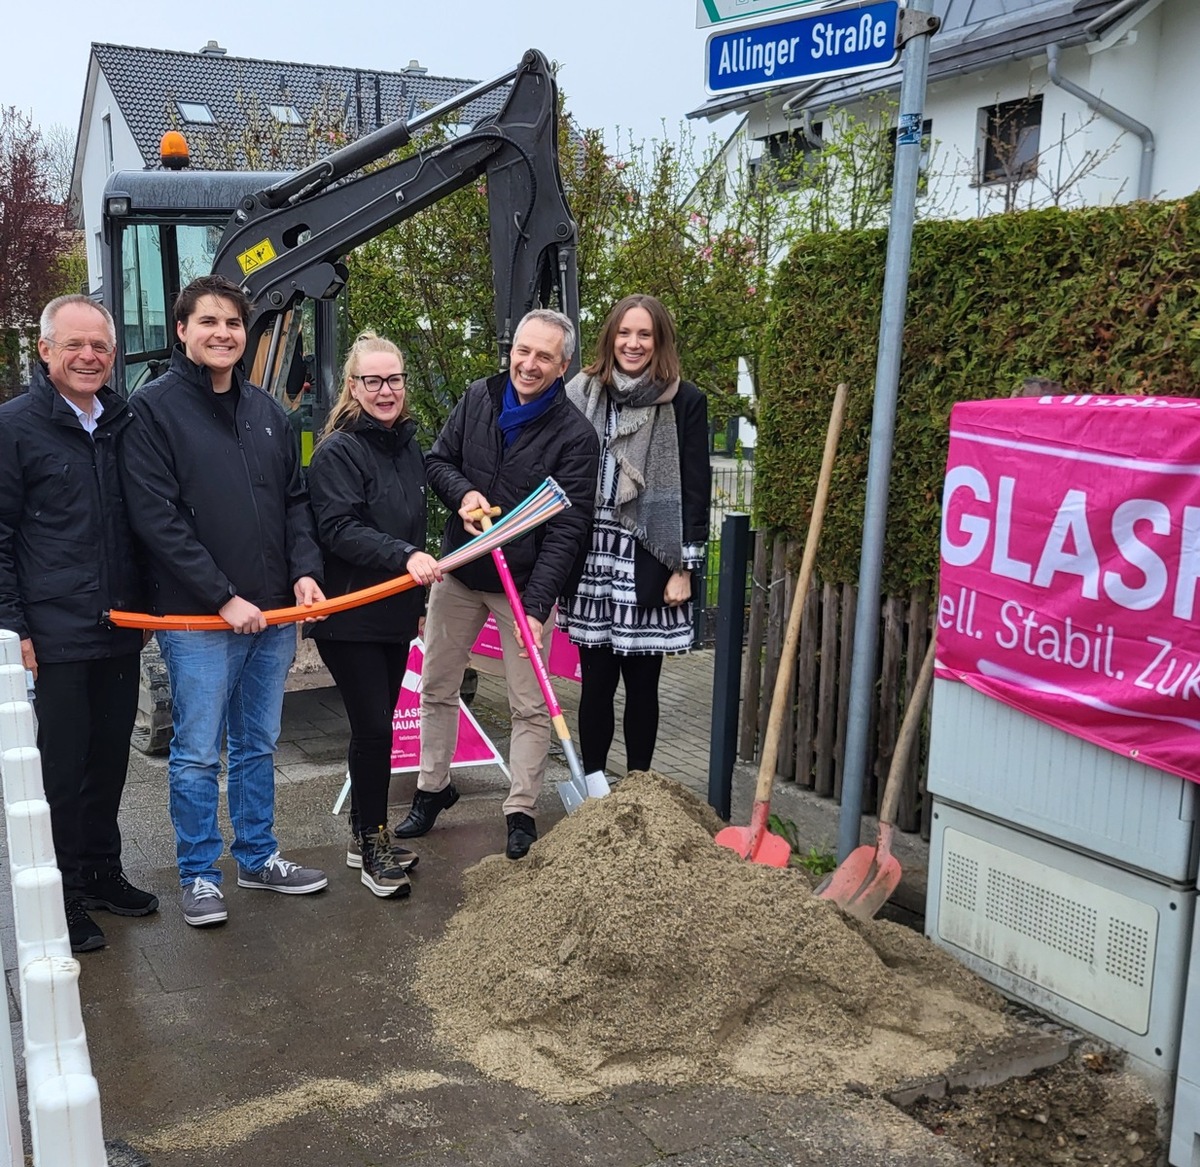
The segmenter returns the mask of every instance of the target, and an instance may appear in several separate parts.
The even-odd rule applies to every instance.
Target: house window
[[[808,164],[820,156],[822,148],[822,123],[812,123],[809,134],[802,129],[777,132],[762,139],[763,151],[761,158],[751,164],[752,177],[758,177],[765,163],[781,185],[787,187],[803,184]]]
[[[216,120],[209,106],[205,103],[199,102],[177,101],[176,105],[180,115],[186,123],[214,125]]]
[[[1035,176],[1037,171],[1043,100],[1041,94],[982,108],[979,112],[981,140],[979,155],[981,159],[980,182],[985,183],[1018,181]]]
[[[269,109],[274,118],[282,124],[299,126],[304,124],[300,114],[295,106],[270,104]]]
[[[104,156],[107,174],[112,174],[115,168],[112,126],[110,113],[106,112],[102,115],[102,131]]]

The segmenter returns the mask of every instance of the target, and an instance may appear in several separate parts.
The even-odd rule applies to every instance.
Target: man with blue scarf
[[[557,599],[577,583],[589,547],[600,447],[594,428],[567,398],[562,379],[575,349],[575,330],[568,316],[539,308],[525,315],[516,330],[508,371],[473,383],[453,410],[427,458],[428,483],[451,511],[442,542],[444,555],[482,531],[474,512],[498,506],[504,514],[522,501],[548,477],[553,477],[566,493],[572,506],[538,528],[505,546],[505,555],[540,649],[542,630]],[[402,839],[426,834],[440,812],[459,800],[449,774],[457,737],[460,685],[472,647],[489,613],[494,615],[500,631],[512,723],[510,753],[511,787],[505,802],[508,858],[521,859],[538,837],[533,813],[545,770],[550,740],[549,716],[531,664],[522,654],[512,613],[493,561],[487,556],[448,574],[431,588],[425,627],[426,646],[421,695],[421,758],[418,786],[410,812],[394,831]]]

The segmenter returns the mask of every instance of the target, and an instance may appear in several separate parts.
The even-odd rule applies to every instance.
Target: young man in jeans
[[[228,734],[228,807],[235,836],[231,851],[238,864],[238,886],[300,895],[326,887],[325,873],[293,863],[280,856],[274,833],[274,751],[280,729],[284,684],[295,650],[295,626],[266,624],[262,609],[320,601],[321,561],[294,438],[286,413],[268,394],[245,380],[240,366],[251,304],[240,288],[218,276],[195,279],[180,294],[173,308],[179,340],[168,371],[136,394],[130,404],[136,418],[125,445],[122,467],[132,526],[150,555],[151,609],[158,614],[220,614],[229,630],[157,633],[172,687],[174,736],[169,759],[170,811],[176,833],[184,919],[197,927],[227,920],[218,861],[224,847],[217,820],[221,738]]]

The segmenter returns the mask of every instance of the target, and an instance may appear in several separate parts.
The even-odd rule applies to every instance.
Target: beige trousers
[[[519,655],[511,606],[504,594],[471,590],[449,574],[431,588],[425,624],[425,649],[420,710],[420,754],[419,789],[436,793],[450,781],[450,766],[457,742],[460,687],[473,645],[490,612],[494,615],[500,632],[512,726],[509,756],[511,775],[510,791],[502,811],[532,814],[546,770],[551,728],[549,714],[530,660]]]

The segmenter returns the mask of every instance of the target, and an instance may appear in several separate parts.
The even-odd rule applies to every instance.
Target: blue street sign
[[[890,66],[898,59],[897,34],[900,0],[882,0],[876,3],[816,12],[802,17],[774,21],[710,34],[706,48],[706,89],[713,95],[776,87],[790,82],[873,70]]]

